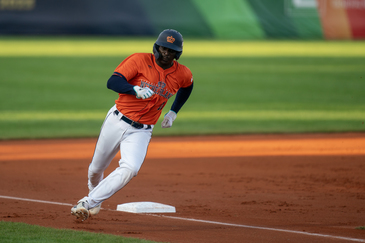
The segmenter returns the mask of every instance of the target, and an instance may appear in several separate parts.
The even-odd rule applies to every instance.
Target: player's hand
[[[139,86],[134,86],[133,88],[136,94],[136,96],[139,100],[139,98],[145,99],[149,98],[153,95],[155,94],[150,88],[146,87],[142,88]]]
[[[176,119],[177,115],[174,111],[170,110],[169,112],[165,114],[164,119],[161,124],[161,127],[164,128],[169,128],[171,127],[174,120]]]

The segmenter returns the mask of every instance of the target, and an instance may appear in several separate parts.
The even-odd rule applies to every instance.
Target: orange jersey
[[[156,124],[167,101],[171,97],[181,88],[189,87],[193,81],[193,77],[189,68],[175,61],[174,62],[172,67],[164,70],[156,63],[154,55],[147,53],[136,53],[125,59],[114,71],[123,75],[131,85],[143,87],[148,87],[156,93],[153,96],[147,99],[137,99],[134,95],[126,94],[119,94],[119,98],[115,102],[118,110],[129,118],[139,123],[152,125]]]

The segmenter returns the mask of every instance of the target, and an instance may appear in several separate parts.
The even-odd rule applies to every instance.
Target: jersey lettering
[[[117,109],[130,119],[140,123],[154,125],[160,116],[163,108],[167,102],[180,88],[184,88],[190,86],[192,82],[192,75],[189,69],[185,66],[174,61],[173,66],[165,70],[156,64],[154,54],[144,53],[135,53],[128,57],[116,68],[114,72],[119,73],[125,77],[130,84],[142,87],[148,87],[156,93],[147,99],[137,99],[134,95],[126,94],[119,94],[119,97],[116,101]]]
[[[167,99],[171,98],[174,95],[168,91],[163,88],[166,86],[166,83],[159,81],[157,85],[154,85],[147,82],[148,81],[141,80],[141,85],[139,85],[143,88],[144,87],[148,87],[157,94]]]

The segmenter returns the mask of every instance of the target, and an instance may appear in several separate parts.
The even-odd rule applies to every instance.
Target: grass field
[[[13,242],[17,242],[21,243],[25,242],[30,243],[43,243],[56,242],[60,243],[81,242],[95,243],[106,242],[111,243],[115,242],[122,243],[152,243],[155,241],[150,241],[138,239],[122,237],[118,236],[98,233],[82,232],[74,230],[60,229],[55,229],[21,223],[8,222],[0,221],[0,242],[4,243]],[[19,232],[23,232],[20,235]]]
[[[325,132],[365,131],[365,80],[364,70],[365,64],[365,42],[312,42],[292,41],[256,42],[225,42],[219,41],[185,40],[184,53],[180,62],[188,66],[194,74],[195,82],[193,94],[178,116],[173,128],[161,130],[159,122],[154,131],[154,135],[178,135],[258,133]],[[150,52],[153,39],[130,40],[116,39],[56,38],[1,38],[0,43],[0,94],[0,139],[64,137],[84,137],[97,136],[105,115],[118,95],[106,87],[106,82],[118,64],[132,52]],[[173,100],[171,99],[163,112],[167,112]]]
[[[231,42],[196,40],[185,40],[184,53],[180,61],[191,69],[194,75],[195,83],[193,94],[182,110],[171,129],[162,130],[158,123],[154,131],[154,135],[183,135],[257,133],[324,132],[332,132],[365,131],[365,72],[365,42],[332,42],[318,41],[314,42],[292,41],[257,42]],[[106,89],[106,82],[117,65],[126,57],[135,52],[151,52],[153,39],[142,39],[136,40],[111,38],[107,39],[67,38],[9,38],[1,37],[0,45],[0,139],[67,137],[88,137],[97,136],[105,115],[117,97],[115,93]],[[21,224],[0,222],[1,242],[45,242],[77,242],[95,239],[99,242],[123,242],[121,237],[96,236],[80,232],[62,231]],[[164,111],[171,106],[172,99]],[[130,240],[125,242],[147,242]]]

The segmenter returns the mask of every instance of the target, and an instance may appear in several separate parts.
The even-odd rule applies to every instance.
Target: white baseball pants
[[[101,130],[95,149],[93,158],[88,171],[88,185],[90,193],[86,198],[88,202],[91,209],[92,208],[98,205],[124,187],[138,172],[144,161],[152,134],[153,126],[149,129],[144,128],[140,129],[135,128],[122,120],[120,120],[123,114],[119,112],[118,116],[114,113],[116,109],[116,104],[109,111],[102,126]],[[119,167],[117,168],[105,178],[103,180],[104,172],[118,152],[119,149],[122,157],[119,161]]]

